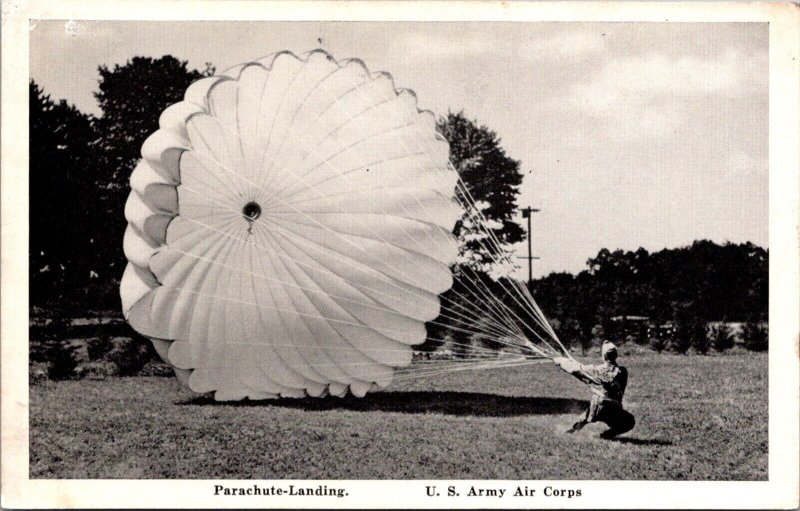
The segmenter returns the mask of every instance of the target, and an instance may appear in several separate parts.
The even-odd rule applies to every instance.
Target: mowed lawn
[[[626,407],[637,417],[637,428],[615,442],[597,438],[604,425],[591,425],[576,435],[563,434],[586,404],[589,389],[550,364],[457,373],[400,383],[365,398],[288,400],[223,405],[192,397],[171,378],[137,377],[90,381],[48,382],[30,389],[30,475],[34,478],[232,478],[255,479],[533,479],[765,480],[767,476],[767,355],[743,353],[723,356],[633,355],[621,359],[631,372]]]

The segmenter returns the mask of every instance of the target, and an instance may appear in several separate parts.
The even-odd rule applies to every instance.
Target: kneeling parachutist
[[[617,347],[612,343],[606,340],[602,346],[602,353],[603,363],[595,365],[584,365],[572,359],[564,357],[555,358],[554,362],[562,369],[571,374],[588,385],[592,391],[592,395],[589,408],[581,417],[566,433],[572,433],[581,429],[588,423],[595,422],[605,422],[610,428],[602,433],[601,438],[611,438],[631,430],[635,424],[634,416],[622,408],[622,400],[627,384],[628,374],[626,368],[617,364]]]

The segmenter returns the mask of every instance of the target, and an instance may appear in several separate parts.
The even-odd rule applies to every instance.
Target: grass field
[[[30,475],[34,478],[122,478],[365,479],[576,479],[765,480],[767,476],[767,355],[750,354],[718,356],[684,356],[647,354],[622,357],[631,374],[625,406],[637,417],[637,428],[618,440],[608,441],[596,437],[605,427],[596,423],[573,435],[562,434],[586,406],[587,388],[549,364],[438,376],[400,384],[360,400],[331,398],[232,404],[218,404],[188,395],[173,378],[137,377],[92,381],[49,382],[30,388]]]

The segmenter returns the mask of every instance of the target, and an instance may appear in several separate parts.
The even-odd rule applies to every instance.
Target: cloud
[[[568,100],[575,104],[591,109],[604,110],[615,108],[624,102],[646,102],[654,98],[707,94],[738,95],[745,92],[740,86],[753,79],[748,75],[752,72],[738,57],[736,51],[730,50],[720,59],[688,57],[674,58],[658,54],[654,54],[638,57],[629,57],[609,62],[587,83],[575,85],[571,88]]]
[[[420,31],[407,33],[399,37],[394,46],[402,52],[422,59],[465,58],[489,53],[492,49],[492,40],[485,35],[478,33],[465,34],[464,38],[455,38],[446,34],[431,34]]]
[[[528,61],[550,60],[555,59],[560,62],[577,60],[586,56],[602,53],[606,48],[605,38],[599,30],[561,30],[548,37],[506,38],[501,31],[491,30],[475,25],[474,27],[464,28],[457,36],[447,32],[433,34],[420,31],[407,33],[399,37],[396,43],[396,48],[420,58],[470,58],[502,54]]]
[[[517,53],[520,58],[528,60],[536,60],[555,57],[561,60],[565,59],[574,61],[587,56],[601,53],[606,50],[606,40],[603,34],[598,30],[590,31],[578,31],[572,30],[560,32],[548,38],[532,38],[524,42],[520,46]]]
[[[724,174],[732,178],[737,178],[748,175],[761,176],[766,176],[768,173],[768,158],[757,158],[741,150],[737,150],[726,156],[723,161],[720,171]]]
[[[718,58],[689,56],[673,57],[655,53],[639,56],[631,56],[609,61],[593,76],[586,82],[575,84],[568,88],[566,95],[555,99],[554,103],[561,107],[580,111],[589,116],[604,118],[610,123],[624,122],[632,135],[641,135],[643,131],[655,137],[675,130],[693,115],[692,101],[708,99],[751,97],[755,94],[767,94],[766,81],[766,68],[758,58],[746,59],[734,50],[730,49]]]

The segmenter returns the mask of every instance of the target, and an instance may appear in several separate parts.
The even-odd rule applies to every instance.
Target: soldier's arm
[[[594,374],[596,372],[592,366],[582,364],[572,359],[564,357],[554,358],[554,362],[563,370],[571,374],[584,383],[597,383],[597,380]]]

